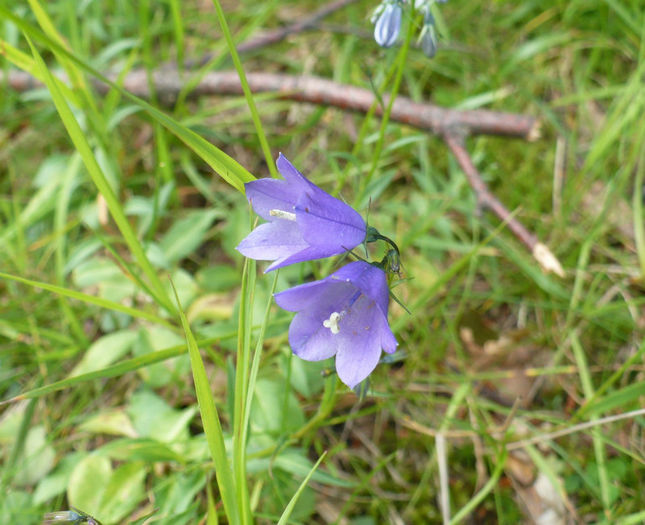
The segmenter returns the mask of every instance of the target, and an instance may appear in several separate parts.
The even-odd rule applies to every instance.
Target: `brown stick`
[[[560,264],[547,247],[525,228],[489,190],[473,163],[464,143],[464,136],[483,134],[507,136],[534,140],[539,134],[537,121],[529,116],[483,110],[459,111],[428,104],[418,103],[404,97],[398,97],[394,102],[390,116],[391,120],[434,133],[442,137],[458,161],[477,197],[480,206],[490,209],[503,221],[507,222],[509,229],[531,252],[545,270],[563,277],[564,273]],[[247,78],[252,92],[275,92],[280,98],[294,101],[326,105],[366,113],[377,98],[368,90],[316,77],[266,73],[248,73]],[[242,91],[237,72],[213,72],[206,75],[191,93],[193,97],[208,95],[241,95]],[[175,70],[153,73],[156,91],[160,101],[173,102],[185,83]],[[124,78],[123,87],[135,95],[145,98],[149,95],[147,75],[144,70],[133,70]],[[31,76],[23,72],[10,71],[7,79],[9,86],[20,91],[28,90],[39,85]],[[109,86],[96,82],[96,89],[105,93]],[[377,105],[376,114],[381,115],[384,107]],[[382,102],[387,105],[388,99],[387,95]]]
[[[432,104],[415,102],[405,97],[397,97],[393,105],[390,120],[404,124],[442,136],[447,132],[458,129],[469,135],[496,135],[534,140],[539,136],[539,124],[533,117],[517,114],[480,110],[461,111],[440,107]],[[247,73],[247,80],[253,93],[274,92],[282,99],[308,103],[326,105],[359,112],[367,112],[377,98],[367,89],[338,83],[318,77],[267,73]],[[242,90],[237,72],[213,72],[206,75],[191,93],[192,98],[207,95],[242,95]],[[172,103],[185,84],[186,78],[182,79],[175,70],[154,72],[153,76],[157,95],[162,102]],[[142,98],[149,97],[147,76],[145,70],[133,70],[124,78],[123,87],[130,92]],[[9,86],[18,91],[23,91],[40,85],[25,72],[10,71],[7,79]],[[109,89],[105,84],[96,83],[97,90],[104,93]],[[381,116],[383,109],[380,105],[376,108],[376,114]],[[383,104],[387,105],[388,96],[383,96]]]
[[[528,231],[491,192],[474,164],[470,155],[465,147],[463,136],[456,132],[447,131],[443,136],[445,142],[456,158],[477,197],[478,203],[482,208],[488,208],[507,224],[512,233],[528,248],[545,271],[556,273],[559,277],[564,277],[564,272],[559,262],[552,253],[547,246],[538,241],[537,237]]]

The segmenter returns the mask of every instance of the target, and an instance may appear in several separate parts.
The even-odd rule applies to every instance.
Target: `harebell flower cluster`
[[[267,221],[254,229],[237,247],[242,254],[252,259],[273,261],[266,272],[292,264],[347,253],[360,244],[384,239],[394,247],[381,262],[353,261],[321,280],[303,284],[275,294],[276,303],[285,310],[297,312],[289,327],[289,342],[293,352],[304,360],[317,361],[335,356],[338,376],[349,388],[354,388],[372,372],[378,363],[382,352],[393,353],[398,344],[387,321],[389,298],[388,273],[399,273],[398,249],[394,243],[367,225],[360,215],[348,205],[328,194],[305,178],[281,153],[275,163],[284,179],[261,179],[245,184],[247,198],[258,215]]]
[[[401,28],[403,10],[413,0],[382,0],[372,16],[372,21],[375,25],[374,30],[374,37],[378,45],[388,48],[394,45],[398,39]],[[423,24],[418,38],[420,46],[426,56],[431,58],[435,56],[437,48],[437,37],[435,19],[431,12],[431,6],[435,3],[444,3],[448,0],[414,0],[415,9],[423,14]]]

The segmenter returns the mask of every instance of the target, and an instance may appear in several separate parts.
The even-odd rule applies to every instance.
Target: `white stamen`
[[[270,216],[271,216],[291,221],[296,221],[296,214],[294,213],[289,212],[277,209],[271,209],[269,212]]]
[[[338,323],[341,318],[341,314],[337,312],[332,312],[329,319],[323,321],[323,325],[325,328],[329,328],[332,334],[338,334],[340,330],[338,326]]]

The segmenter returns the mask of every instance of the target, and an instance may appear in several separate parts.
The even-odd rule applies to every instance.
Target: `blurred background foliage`
[[[261,95],[255,99],[273,157],[282,151],[301,171],[326,190],[336,191],[401,247],[405,282],[394,290],[412,314],[392,303],[391,321],[400,344],[401,359],[379,366],[370,379],[371,391],[362,401],[325,372],[331,363],[306,363],[291,355],[286,337],[290,316],[273,306],[269,319],[251,414],[247,464],[252,507],[259,523],[274,523],[322,451],[330,452],[299,499],[289,523],[442,523],[440,497],[449,491],[451,514],[470,523],[532,523],[550,511],[556,522],[640,523],[644,520],[645,446],[643,414],[576,432],[575,424],[640,409],[644,400],[645,258],[642,205],[645,152],[645,6],[638,0],[509,1],[471,2],[452,0],[437,10],[441,49],[431,61],[416,47],[407,56],[400,93],[413,99],[465,110],[483,108],[534,115],[543,125],[537,142],[481,136],[467,141],[474,161],[493,191],[562,261],[567,277],[548,276],[494,216],[480,210],[464,176],[440,138],[390,122],[376,172],[362,198],[361,181],[370,168],[381,120],[370,119],[365,138],[357,143],[365,116]],[[133,233],[128,239],[116,225],[44,87],[22,92],[3,84],[0,97],[0,400],[32,391],[33,396],[0,406],[0,522],[39,524],[44,513],[75,506],[108,523],[205,523],[210,502],[221,514],[221,505],[201,424],[181,325],[162,297],[171,297],[170,277],[200,345],[226,432],[231,429],[242,258],[233,248],[253,225],[245,198],[170,131],[115,89],[103,97],[90,88],[75,90],[82,106],[72,109]],[[256,177],[269,176],[244,97],[190,96],[192,82],[203,72],[233,69],[211,2],[170,0],[130,2],[60,0],[41,4],[71,53],[104,74],[179,67],[187,89],[174,101],[151,95],[150,103],[230,155]],[[369,18],[377,2],[359,0],[318,22],[313,29],[241,55],[245,70],[314,75],[370,89],[381,86],[397,59],[397,47],[384,51],[374,43]],[[311,0],[221,2],[236,43],[307,17],[322,4]],[[1,40],[31,56],[29,44],[6,10],[37,27],[36,2],[2,1]],[[280,270],[278,290],[323,274],[323,263]],[[259,273],[253,299],[254,319],[262,319],[273,281]],[[564,437],[506,451],[504,444],[569,427]],[[35,45],[53,72],[66,65],[40,42]],[[131,241],[140,244],[152,269],[149,275],[132,252]],[[0,58],[4,83],[15,66]],[[63,380],[62,388],[38,390]]]

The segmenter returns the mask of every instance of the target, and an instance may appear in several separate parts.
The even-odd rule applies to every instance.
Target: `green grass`
[[[230,47],[260,32],[297,21],[321,6],[319,2],[87,2],[0,2],[0,71],[27,70],[48,87],[22,93],[1,87],[0,105],[0,523],[39,524],[45,513],[77,507],[106,523],[443,523],[439,501],[449,501],[452,522],[528,523],[527,505],[547,505],[534,491],[536,481],[552,492],[556,511],[590,523],[641,523],[645,473],[642,415],[610,420],[643,407],[645,251],[643,188],[645,165],[645,9],[638,0],[523,2],[448,2],[436,12],[444,44],[432,61],[414,47],[382,50],[364,36],[376,1],[358,0],[309,31],[232,59]],[[242,183],[271,175],[266,160],[281,151],[318,185],[356,205],[369,222],[401,246],[404,282],[394,290],[412,314],[392,302],[390,320],[403,352],[400,361],[380,365],[370,378],[370,390],[362,401],[327,371],[334,363],[309,363],[291,355],[286,335],[291,316],[273,305],[271,293],[328,273],[329,262],[301,264],[266,277],[263,263],[246,264],[234,248],[252,227]],[[567,277],[545,275],[528,252],[491,213],[478,213],[476,199],[454,159],[438,138],[379,118],[281,101],[268,95],[190,98],[190,89],[201,73],[236,68],[239,72],[263,71],[319,75],[341,82],[458,108],[485,108],[531,114],[542,121],[542,137],[534,143],[485,136],[467,140],[470,153],[492,190],[561,260]],[[176,59],[182,64],[186,90],[170,104],[153,93],[148,102],[129,95],[116,80],[105,97],[94,92],[92,79],[141,67],[149,73]],[[208,52],[213,58],[197,72],[184,65]],[[440,481],[439,462],[447,466],[447,484]],[[70,80],[64,84],[52,74],[64,70]],[[447,446],[435,446],[438,432]]]

